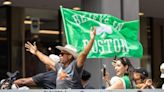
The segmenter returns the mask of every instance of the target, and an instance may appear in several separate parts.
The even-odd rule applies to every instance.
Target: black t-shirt
[[[32,77],[33,81],[40,87],[41,87],[45,89],[55,89],[56,87],[56,72],[54,71],[49,71],[47,72],[38,74]]]

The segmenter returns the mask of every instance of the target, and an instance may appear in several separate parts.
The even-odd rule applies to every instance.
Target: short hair
[[[83,70],[81,78],[82,80],[86,81],[90,79],[91,75],[88,71],[84,70]]]

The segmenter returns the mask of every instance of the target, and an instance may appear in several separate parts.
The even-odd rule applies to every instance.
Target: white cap
[[[58,63],[60,61],[60,57],[54,54],[50,54],[49,57],[51,59],[56,63]]]
[[[164,78],[164,64],[163,62],[160,66],[161,75],[160,78]]]

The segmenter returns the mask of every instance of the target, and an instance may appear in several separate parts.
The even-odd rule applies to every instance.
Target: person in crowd
[[[147,88],[151,89],[154,89],[154,86],[151,84],[153,83],[151,79],[148,78],[148,73],[144,68],[140,67],[139,67],[135,69],[133,74],[133,78],[135,82],[136,85],[134,86],[138,89],[149,89]]]
[[[113,89],[130,89],[134,88],[133,82],[132,78],[133,80],[133,74],[134,68],[130,62],[128,58],[123,57],[116,59],[113,61],[113,65],[116,73],[116,76],[110,80],[115,81],[111,83],[109,79],[110,79],[109,74],[110,73],[106,73],[106,74],[103,79],[105,80],[106,84],[106,90]]]
[[[47,71],[48,72],[40,73],[32,77],[24,78],[16,79],[18,80],[14,81],[15,84],[19,86],[36,86],[46,89],[55,89],[56,87],[56,75],[57,75],[55,71],[51,69],[48,65],[46,65]],[[49,56],[50,60],[51,59],[56,63],[58,63],[60,60],[59,56],[52,54],[50,55]]]
[[[163,62],[160,66],[160,71],[161,73],[160,78],[164,79],[164,64]],[[162,85],[162,89],[164,89],[164,82]]]
[[[83,67],[87,56],[93,45],[96,32],[96,28],[95,27],[93,32],[91,29],[90,36],[90,40],[84,49],[78,56],[77,51],[73,46],[69,45],[65,45],[64,47],[60,46],[56,46],[56,48],[60,50],[61,52],[59,56],[60,56],[60,63],[55,63],[45,55],[38,50],[36,44],[32,44],[29,42],[28,42],[25,44],[26,50],[37,56],[41,61],[47,65],[48,65],[54,70],[57,72],[56,87],[58,89],[82,89],[83,87],[80,80]]]
[[[90,85],[89,80],[91,77],[91,75],[88,71],[84,70],[83,70],[81,78],[81,82],[82,84],[84,89],[94,89],[94,87]]]

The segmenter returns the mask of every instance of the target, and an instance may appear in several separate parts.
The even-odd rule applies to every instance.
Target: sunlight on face
[[[61,51],[60,55],[59,56],[61,61],[59,61],[63,64],[67,63],[68,61],[68,55],[70,55],[70,54],[64,51]]]
[[[115,63],[115,67],[116,75],[120,77],[124,75],[126,71],[126,67],[122,64],[120,60],[117,60]]]

